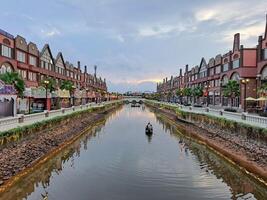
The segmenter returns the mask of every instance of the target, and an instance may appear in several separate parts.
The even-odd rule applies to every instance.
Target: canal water
[[[0,195],[0,200],[39,200],[47,196],[49,200],[86,200],[90,199],[105,200],[143,200],[195,199],[199,200],[242,199],[267,199],[267,192],[266,188],[205,147],[186,137],[164,118],[145,107],[135,108],[125,105],[124,107],[111,114],[102,122],[71,145],[27,176],[18,182],[6,192]],[[145,126],[149,122],[153,123],[154,133],[152,137],[147,137],[144,132]]]

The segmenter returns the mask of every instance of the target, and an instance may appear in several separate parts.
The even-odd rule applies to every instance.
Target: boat
[[[153,128],[151,124],[149,123],[148,123],[145,129],[146,134],[148,135],[152,135],[153,133]]]

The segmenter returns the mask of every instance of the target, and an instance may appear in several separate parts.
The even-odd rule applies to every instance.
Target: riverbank
[[[216,118],[209,118],[209,116],[196,115],[194,114],[181,111],[176,108],[165,106],[158,103],[158,104],[147,101],[146,104],[157,112],[162,114],[168,118],[173,121],[176,126],[191,137],[196,139],[208,146],[212,148],[224,156],[224,157],[249,173],[254,177],[262,182],[266,185],[267,181],[267,154],[266,135],[261,134],[257,133],[253,133],[253,129],[249,126],[247,130],[244,128],[237,128],[239,124],[235,124],[229,127],[227,126],[230,124],[224,123],[224,127],[220,126],[219,123],[215,123]]]
[[[101,120],[105,119],[106,115],[118,108],[122,104],[118,102],[97,108],[90,108],[85,111],[76,113],[75,115],[65,116],[61,119],[57,119],[55,124],[49,121],[43,122],[36,130],[34,125],[31,130],[28,126],[28,129],[25,129],[31,133],[22,133],[25,135],[16,141],[11,140],[11,141],[5,144],[5,146],[0,149],[0,192],[2,192],[19,179],[29,172],[29,169],[41,162],[47,159],[47,156],[56,152],[72,142],[82,134],[87,131]],[[13,134],[12,137],[16,137]]]

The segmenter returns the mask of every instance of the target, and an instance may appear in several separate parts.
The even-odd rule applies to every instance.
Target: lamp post
[[[206,89],[205,93],[206,92],[207,101],[206,104],[208,108],[209,105],[209,88],[212,86],[208,85],[205,85],[205,91]]]
[[[244,112],[246,112],[246,92],[247,84],[248,84],[250,80],[248,79],[241,79],[241,83],[244,84]]]
[[[75,103],[75,99],[74,92],[76,88],[73,84],[72,86],[72,105],[73,107]]]
[[[49,109],[48,108],[47,99],[48,101],[48,90],[49,80],[44,80],[45,87],[46,91],[46,99],[45,110]]]

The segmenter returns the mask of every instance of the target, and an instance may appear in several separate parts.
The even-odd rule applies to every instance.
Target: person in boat
[[[146,127],[147,130],[152,132],[153,130],[152,124],[149,122]]]

